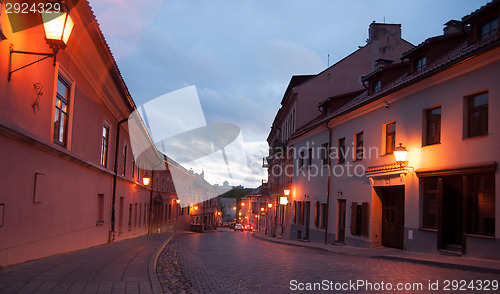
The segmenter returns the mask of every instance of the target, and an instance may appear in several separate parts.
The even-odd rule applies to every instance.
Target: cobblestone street
[[[478,287],[478,281],[500,281],[500,276],[490,273],[482,273],[367,257],[353,256],[266,242],[253,237],[250,232],[235,232],[227,230],[200,234],[188,234],[175,237],[166,248],[158,260],[157,272],[164,293],[287,293],[315,286],[310,283],[318,283],[316,291],[321,289],[339,293],[440,293],[444,292],[477,293],[498,293],[491,288],[487,291],[478,291],[465,287],[463,291],[453,290],[453,281],[467,281],[466,285]],[[409,290],[395,290],[400,282],[402,287],[414,287]],[[429,283],[431,283],[438,291],[431,291]],[[448,282],[449,291],[445,291],[445,287]],[[345,288],[335,290],[336,286]],[[356,286],[363,282],[365,286]]]

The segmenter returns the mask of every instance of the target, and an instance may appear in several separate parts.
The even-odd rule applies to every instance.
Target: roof
[[[402,54],[402,58],[400,59],[403,59],[417,51],[424,47],[430,46],[433,43],[460,37],[464,37],[465,36],[465,32],[461,32],[459,33],[455,33],[436,36],[429,38],[428,38],[423,42],[413,48]]]
[[[280,103],[282,106],[289,91],[300,84],[313,77],[317,75],[293,75],[291,79],[285,92],[281,102]]]
[[[494,0],[484,5],[472,13],[468,15],[463,17],[462,20],[465,23],[469,23],[478,17],[481,17],[481,14],[485,11],[496,5],[500,4],[500,0]]]
[[[392,164],[368,167],[365,171],[365,175],[366,174],[391,171],[403,170],[405,169],[398,164],[396,163]]]
[[[401,89],[416,83],[424,79],[434,75],[454,65],[495,47],[500,46],[500,31],[492,37],[469,46],[467,40],[462,42],[459,46],[439,58],[434,62],[421,71],[410,75],[404,74],[391,83],[384,87],[379,91],[370,95],[367,90],[329,115],[319,120],[315,119],[308,124],[308,130],[312,129],[350,112],[367,104],[373,102]],[[297,137],[306,132],[304,131],[293,136]]]
[[[123,96],[122,97],[124,101],[127,105],[130,111],[134,111],[136,109],[136,105],[132,98],[127,86],[119,69],[115,58],[100,28],[99,24],[92,8],[88,0],[83,2],[87,3],[88,10],[93,20],[96,30],[88,30],[92,36],[92,32],[96,32],[97,41],[99,41],[106,52],[107,57],[109,58],[109,62],[111,66],[110,73],[112,75],[113,79],[122,92]],[[73,3],[68,3],[68,5],[73,6],[77,5],[78,0],[74,0]]]

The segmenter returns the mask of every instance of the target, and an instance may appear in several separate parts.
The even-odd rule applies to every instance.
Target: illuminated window
[[[385,154],[392,154],[395,147],[396,124],[395,122],[394,122],[385,125]]]
[[[107,167],[107,161],[109,134],[109,127],[105,124],[104,123],[102,130],[101,158],[101,165],[104,165],[102,166]]]
[[[66,146],[67,142],[67,135],[69,107],[70,83],[65,79],[59,75],[57,85],[57,90],[55,106],[54,121],[54,133],[53,138],[54,142],[63,146]]]

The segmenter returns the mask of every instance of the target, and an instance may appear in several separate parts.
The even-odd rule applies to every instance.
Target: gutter
[[[327,245],[328,241],[329,214],[330,206],[330,196],[331,176],[331,159],[330,152],[328,152],[328,168],[327,189],[327,208],[326,212],[325,231],[324,244]],[[327,126],[329,125],[327,123],[326,125],[329,131],[329,151],[331,150],[332,138],[331,140],[332,136],[333,129]]]
[[[117,175],[118,163],[117,165],[118,157],[119,146],[120,134],[121,124],[129,120],[127,118],[118,122],[117,127],[116,137],[115,144],[115,151],[114,166],[113,185],[112,198],[111,221],[111,228],[109,236],[109,243],[113,243],[115,239],[115,235],[116,233],[115,228],[116,216],[115,218],[116,210],[116,197]]]

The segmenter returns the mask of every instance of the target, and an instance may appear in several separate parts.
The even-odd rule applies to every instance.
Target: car
[[[251,231],[255,228],[249,224],[247,224],[244,226],[244,230]]]
[[[234,231],[242,231],[244,230],[242,225],[240,224],[236,224],[234,227]]]

